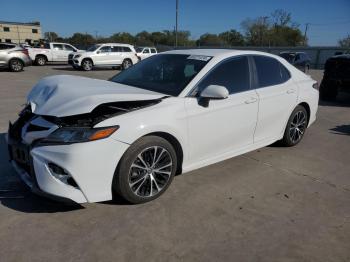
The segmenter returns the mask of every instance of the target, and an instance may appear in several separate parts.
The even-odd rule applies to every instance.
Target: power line
[[[346,24],[350,24],[350,20],[345,20],[343,21],[332,22],[326,23],[309,23],[310,25],[315,26],[322,26],[335,25]]]

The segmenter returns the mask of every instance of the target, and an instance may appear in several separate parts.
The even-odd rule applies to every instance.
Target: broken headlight
[[[112,134],[117,130],[118,130],[119,126],[112,126],[114,127],[91,128],[60,128],[55,131],[41,142],[54,143],[76,143],[92,141],[101,139],[109,137]]]

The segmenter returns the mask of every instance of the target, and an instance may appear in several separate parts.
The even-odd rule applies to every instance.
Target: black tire
[[[19,72],[23,70],[24,64],[20,59],[11,59],[9,62],[9,69],[13,72]]]
[[[126,70],[127,69],[133,65],[133,61],[132,63],[131,59],[127,59],[129,58],[125,59],[124,58],[122,65],[122,70]]]
[[[82,70],[87,71],[91,71],[93,68],[93,61],[90,59],[83,59],[81,63],[81,66]]]
[[[46,65],[47,61],[47,58],[46,57],[42,55],[37,55],[39,56],[36,56],[35,60],[35,64],[39,66],[43,66]]]
[[[323,80],[321,83],[320,88],[320,97],[322,100],[329,101],[335,101],[338,94],[338,88],[337,83]]]
[[[306,110],[303,106],[299,105],[293,110],[293,111],[288,120],[287,125],[285,129],[284,135],[282,140],[280,141],[283,146],[285,146],[289,147],[297,145],[302,139],[304,135],[307,128],[308,122],[308,115]]]
[[[164,193],[171,183],[177,170],[177,158],[176,153],[172,145],[166,140],[157,136],[145,136],[133,143],[125,153],[119,163],[114,176],[112,187],[113,191],[130,203],[135,204],[144,203],[155,199]],[[148,164],[153,161],[152,167]],[[172,165],[169,167],[165,167],[167,165]],[[152,157],[152,152],[155,153]],[[164,168],[159,167],[164,165]]]

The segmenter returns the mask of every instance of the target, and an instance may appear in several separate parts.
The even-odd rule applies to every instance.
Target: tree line
[[[293,21],[291,13],[281,9],[277,9],[268,16],[262,16],[254,19],[248,18],[241,22],[242,32],[232,29],[218,34],[208,33],[203,34],[197,39],[192,39],[190,31],[178,31],[177,37],[178,46],[187,47],[206,46],[210,47],[241,46],[307,46],[308,40],[301,30],[299,24]],[[56,32],[46,32],[44,35],[46,41],[54,41],[67,42],[77,46],[88,46],[95,43],[99,43],[114,42],[132,44],[138,46],[157,46],[161,45],[168,46],[175,46],[175,32],[170,30],[164,30],[153,32],[143,31],[133,35],[127,32],[121,32],[113,34],[108,37],[98,36],[94,36],[90,34],[78,32],[67,38],[61,37]]]

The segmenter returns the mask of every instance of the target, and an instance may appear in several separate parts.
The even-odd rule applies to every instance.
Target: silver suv
[[[15,44],[5,43],[0,43],[0,68],[7,68],[14,72],[17,72],[22,71],[24,66],[27,66],[31,64],[31,60],[28,54],[28,50],[25,49]]]

